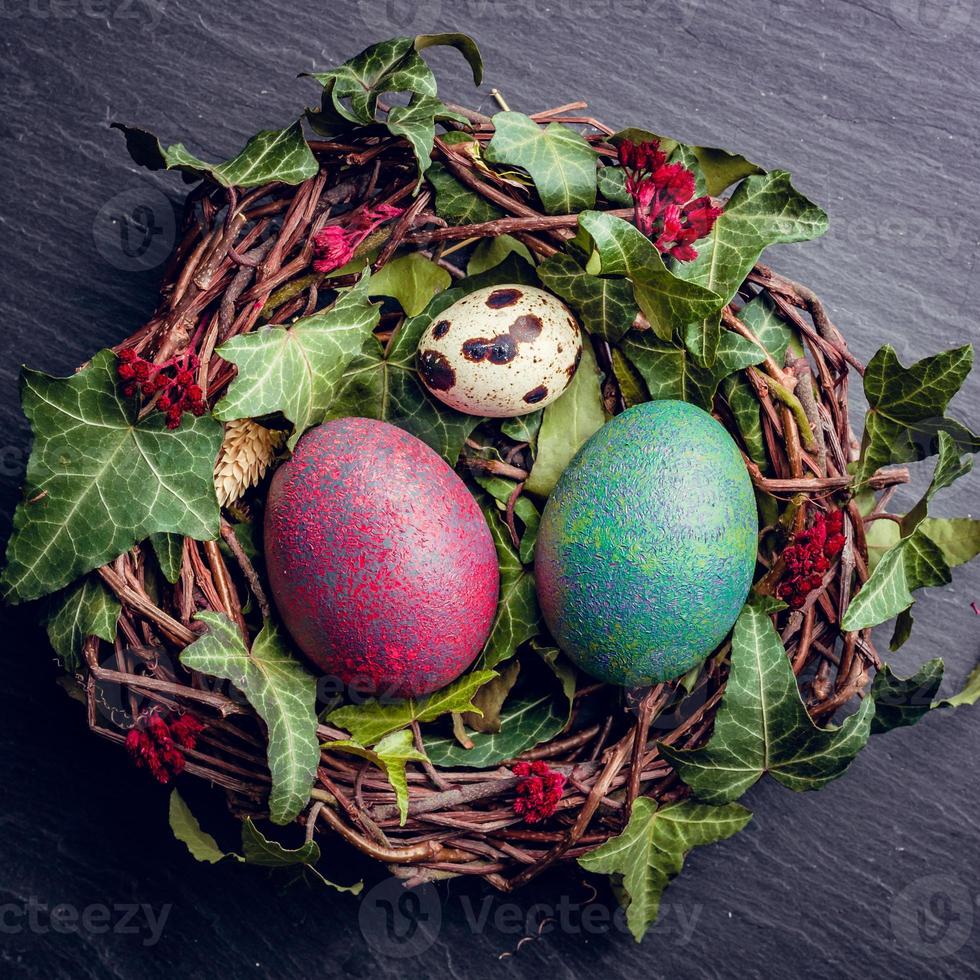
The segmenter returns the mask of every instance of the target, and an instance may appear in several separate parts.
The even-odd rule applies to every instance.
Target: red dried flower
[[[625,188],[634,201],[634,219],[637,228],[652,240],[659,251],[679,261],[690,261],[698,256],[693,243],[708,234],[723,210],[712,204],[710,197],[703,196],[691,201],[696,185],[694,173],[680,163],[668,164],[656,140],[637,144],[624,140],[618,147],[619,161],[626,172]]]
[[[313,269],[319,273],[328,273],[344,265],[352,259],[358,246],[381,224],[402,214],[403,209],[390,205],[383,204],[373,208],[362,208],[349,215],[347,225],[330,225],[323,228],[313,236]]]
[[[159,393],[156,407],[165,414],[167,428],[178,429],[184,411],[190,411],[198,417],[206,412],[202,389],[194,382],[200,359],[194,354],[178,355],[160,364],[143,359],[134,350],[127,348],[118,353],[117,375],[125,384],[121,389],[126,398],[139,394],[148,399]]]
[[[168,722],[161,714],[153,712],[141,717],[127,735],[125,743],[127,750],[138,767],[147,768],[156,780],[165,784],[182,772],[186,763],[183,749],[194,749],[197,736],[203,729],[202,723],[192,715],[186,714],[180,715]]]
[[[512,772],[518,779],[513,807],[515,813],[531,824],[541,822],[554,814],[562,797],[566,778],[564,774],[550,769],[544,761],[537,760],[533,762],[517,762],[512,768]]]
[[[807,597],[812,591],[821,587],[824,573],[831,567],[831,563],[842,551],[846,540],[843,533],[843,510],[835,510],[828,515],[818,512],[810,526],[794,536],[792,542],[782,553],[787,575],[777,586],[776,596],[786,601],[790,608],[799,609],[804,605]]]

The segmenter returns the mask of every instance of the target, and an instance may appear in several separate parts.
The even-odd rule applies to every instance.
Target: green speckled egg
[[[626,686],[650,685],[681,676],[717,648],[733,625],[752,586],[759,524],[752,485],[737,445],[722,425],[700,408],[682,401],[662,400],[637,405],[612,420],[589,439],[563,473],[544,510],[536,547],[535,576],[543,615],[559,646],[585,671],[598,679]]]

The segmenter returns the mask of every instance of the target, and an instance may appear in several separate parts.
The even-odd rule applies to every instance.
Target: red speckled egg
[[[474,498],[447,463],[419,439],[388,423],[356,417],[332,420],[305,433],[293,457],[276,472],[268,495],[264,533],[268,577],[278,611],[298,647],[321,669],[344,684],[374,696],[417,697],[444,687],[469,667],[485,643],[496,609],[499,584],[498,565],[491,533]]]

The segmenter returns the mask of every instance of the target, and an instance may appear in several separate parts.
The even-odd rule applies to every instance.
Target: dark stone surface
[[[295,72],[337,64],[374,39],[435,29],[465,29],[478,36],[488,62],[488,85],[474,101],[489,110],[489,85],[500,85],[515,108],[532,110],[587,96],[597,116],[731,148],[795,172],[799,188],[829,207],[833,230],[820,242],[780,250],[775,263],[822,294],[861,357],[889,339],[907,361],[975,337],[978,289],[975,196],[980,10],[975,0],[868,0],[860,3],[601,0],[588,5],[562,0],[401,0],[267,5],[114,0],[2,0],[1,7],[0,218],[2,440],[0,506],[5,538],[24,460],[28,432],[15,403],[19,362],[62,374],[139,323],[152,308],[157,268],[132,270],[105,215],[140,203],[152,206],[166,236],[164,199],[179,199],[181,182],[139,172],[108,121],[136,122],[220,159],[257,128],[284,123],[314,92]],[[604,917],[611,896],[593,893],[578,874],[552,878],[505,904],[474,887],[454,884],[438,898],[421,896],[420,913],[438,936],[418,959],[392,956],[418,947],[385,943],[384,903],[359,906],[347,896],[295,887],[285,892],[251,869],[198,866],[166,829],[166,794],[133,772],[121,752],[87,735],[79,709],[56,688],[53,660],[28,610],[4,614],[2,744],[4,798],[0,810],[0,976],[93,978],[516,975],[687,977],[975,976],[980,972],[980,873],[977,711],[936,712],[917,727],[876,738],[844,778],[817,795],[796,795],[766,781],[745,798],[757,818],[740,837],[696,853],[665,899],[665,916],[640,947]],[[952,690],[978,658],[980,623],[969,607],[980,591],[980,569],[960,569],[951,588],[919,600],[915,635],[894,663],[902,673],[930,656],[945,656]],[[107,934],[97,908],[136,902],[170,912],[156,946],[141,915],[135,935],[114,911]],[[445,91],[474,102],[455,52],[436,53]],[[940,498],[939,513],[968,514],[979,486],[974,476]],[[87,914],[87,929],[57,932],[47,910],[62,903]],[[972,378],[957,403],[962,417],[980,417],[980,378]],[[355,870],[329,853],[323,864],[343,881]],[[558,921],[514,952],[549,909]]]

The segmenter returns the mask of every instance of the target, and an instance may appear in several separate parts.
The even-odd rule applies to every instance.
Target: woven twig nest
[[[418,182],[417,147],[391,126],[346,124],[329,137],[309,140],[306,178],[236,187],[228,169],[213,168],[187,198],[182,234],[164,274],[159,307],[149,321],[113,348],[123,363],[173,364],[194,376],[183,411],[207,414],[228,392],[237,368],[217,352],[233,338],[316,314],[359,278],[361,268],[323,260],[324,228],[348,229],[367,212],[381,216],[364,234],[344,239],[375,276],[397,257],[415,254],[461,283],[470,257],[522,249],[538,263],[574,248],[580,213],[555,209],[535,168],[487,163],[495,120],[452,106],[444,135],[435,137],[428,182]],[[730,640],[685,678],[640,690],[626,690],[576,675],[567,714],[543,739],[529,737],[512,756],[487,753],[490,764],[445,764],[407,755],[407,810],[377,758],[330,744],[351,739],[321,690],[316,738],[323,745],[309,799],[292,808],[308,839],[345,841],[411,884],[454,875],[479,875],[501,891],[515,889],[558,862],[581,859],[624,830],[641,797],[661,809],[693,796],[667,755],[708,744],[730,675]],[[763,516],[754,593],[781,642],[810,719],[820,728],[865,697],[880,661],[867,626],[841,630],[849,603],[869,577],[868,525],[884,511],[883,503],[858,502],[853,471],[862,451],[849,423],[848,390],[851,377],[865,372],[811,290],[751,261],[720,317],[722,332],[759,348],[755,363],[719,374],[702,398],[742,449]],[[269,815],[268,727],[235,687],[181,663],[181,652],[208,632],[202,613],[220,614],[249,647],[274,611],[249,532],[260,519],[270,474],[285,456],[289,421],[275,415],[227,421],[215,479],[222,511],[219,540],[160,535],[137,544],[96,570],[100,580],[121,606],[114,641],[86,635],[78,671],[92,731],[117,743],[129,742],[149,717],[193,716],[202,730],[186,743],[184,773],[222,789],[235,816],[260,819]],[[493,419],[474,429],[451,461],[474,492],[491,477],[509,483],[493,515],[517,548],[525,523],[520,502],[535,459],[531,439]],[[522,118],[543,132],[570,132],[600,168],[594,208],[626,224],[637,216],[615,184],[620,139],[575,103]],[[595,332],[588,339],[603,379],[600,398],[608,417],[651,395],[621,342]],[[564,791],[553,814],[531,825],[514,805],[523,762],[538,760],[564,777]],[[793,583],[785,550],[831,513],[838,541],[813,580]],[[435,731],[457,745],[450,757],[458,760],[476,737],[462,716],[427,722],[421,711],[402,723],[420,751]],[[794,339],[777,360],[743,312],[751,303]],[[723,160],[730,168],[726,185],[759,170],[741,158],[681,146],[682,160]],[[908,472],[873,468],[860,481],[862,493],[888,496]],[[374,332],[383,349],[409,318],[398,304],[387,302]],[[141,419],[163,408],[177,427],[181,416],[150,387],[138,399]],[[653,335],[656,325],[637,308],[627,336],[634,345]],[[526,637],[547,641],[540,623],[520,637],[514,657],[539,658]],[[128,131],[131,150],[146,157],[147,135]],[[794,237],[777,229],[772,242]]]

